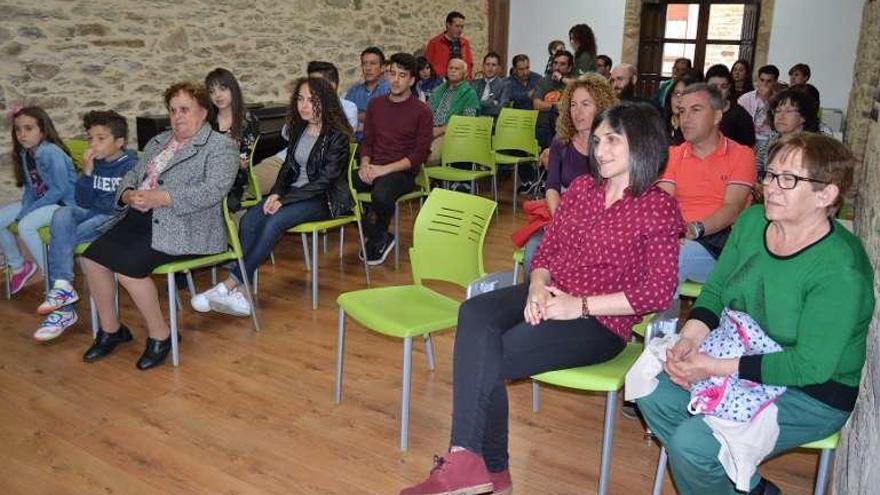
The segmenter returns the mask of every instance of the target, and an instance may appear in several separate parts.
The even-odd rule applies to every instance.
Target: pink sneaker
[[[493,485],[482,457],[465,449],[454,452],[450,452],[444,457],[435,456],[435,464],[428,477],[425,481],[419,484],[402,490],[399,495],[475,495],[492,493]]]
[[[509,469],[499,472],[488,472],[493,485],[493,490],[492,495],[512,495],[512,481]]]
[[[29,260],[25,260],[25,261],[21,268],[12,273],[10,280],[10,290],[11,294],[15,294],[22,290],[28,281],[36,272],[38,267],[35,263]]]

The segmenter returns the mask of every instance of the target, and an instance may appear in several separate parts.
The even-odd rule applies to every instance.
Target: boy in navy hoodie
[[[90,111],[84,116],[83,123],[88,136],[88,147],[84,153],[82,175],[77,182],[75,191],[76,205],[64,206],[54,212],[50,226],[51,240],[49,245],[48,270],[51,288],[42,304],[38,307],[38,313],[48,315],[33,336],[36,340],[47,341],[55,338],[78,320],[73,304],[80,299],[72,284],[74,276],[74,250],[80,243],[94,241],[101,233],[98,228],[116,213],[116,190],[122,178],[137,162],[137,153],[125,149],[128,132],[127,120],[113,110],[107,111]]]

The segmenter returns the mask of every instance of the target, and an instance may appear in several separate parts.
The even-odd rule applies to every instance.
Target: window
[[[643,3],[639,52],[639,68],[642,94],[651,94],[661,80],[670,79],[675,60],[682,57],[690,58],[695,69],[702,71],[715,64],[725,64],[730,68],[737,59],[744,59],[753,64],[754,49],[760,0],[721,0],[717,1],[703,0],[658,0]]]

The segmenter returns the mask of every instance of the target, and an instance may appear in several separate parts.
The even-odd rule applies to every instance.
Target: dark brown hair
[[[333,127],[350,138],[353,139],[353,131],[341,107],[339,98],[328,81],[322,78],[312,77],[301,77],[294,82],[292,95],[289,104],[286,122],[291,136],[298,127],[303,127],[308,124],[300,115],[297,108],[297,100],[303,85],[307,85],[312,96],[313,111],[320,116],[323,132]]]
[[[166,109],[170,110],[170,100],[180,93],[185,93],[192,97],[196,102],[210,114],[213,108],[208,91],[204,84],[194,81],[184,81],[173,84],[164,91],[164,100]]]
[[[52,143],[60,147],[66,154],[72,158],[71,152],[59,136],[49,115],[41,108],[37,106],[28,106],[15,111],[12,115],[11,135],[13,144],[13,149],[14,175],[17,187],[21,187],[24,185],[23,164],[21,160],[21,155],[24,149],[18,141],[16,137],[14,122],[15,118],[23,115],[28,116],[36,120],[45,141]]]
[[[230,128],[230,135],[233,140],[239,141],[242,137],[246,111],[244,100],[240,86],[234,75],[227,69],[218,67],[207,74],[205,80],[205,87],[208,92],[209,102],[209,121],[213,129],[219,131],[218,115],[219,111],[210,100],[210,89],[215,86],[228,89],[231,93],[232,99],[231,103],[232,117],[232,124]]]
[[[839,193],[835,201],[829,208],[829,213],[835,211],[840,204],[852,185],[855,162],[855,158],[851,151],[842,143],[833,138],[818,133],[798,132],[785,137],[773,145],[768,151],[767,160],[768,165],[778,158],[782,161],[793,152],[801,152],[801,166],[806,170],[809,177],[838,187]],[[812,187],[816,190],[822,189],[826,185],[813,182]]]

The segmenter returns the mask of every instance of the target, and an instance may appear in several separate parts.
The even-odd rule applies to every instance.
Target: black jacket
[[[290,187],[297,179],[302,171],[294,156],[297,143],[305,130],[306,126],[302,124],[294,128],[290,134],[287,157],[269,194],[278,194],[280,201],[283,205],[314,198],[323,195],[326,199],[330,213],[335,217],[348,213],[352,207],[352,201],[348,186],[348,175],[347,170],[350,157],[349,137],[335,128],[324,128],[312,148],[306,166],[306,172],[310,181],[305,185],[295,189]]]

